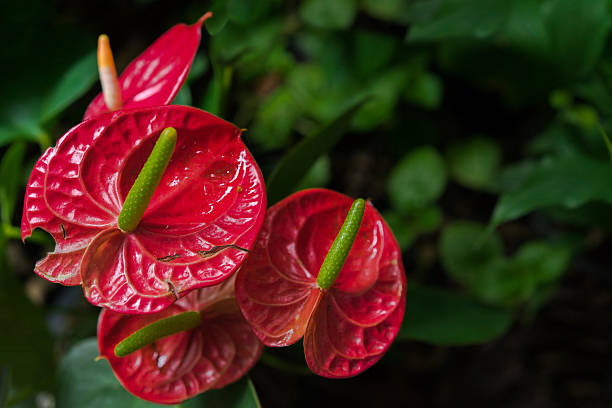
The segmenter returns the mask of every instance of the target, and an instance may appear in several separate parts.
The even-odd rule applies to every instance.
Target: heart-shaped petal
[[[265,214],[265,193],[262,176],[254,160],[240,139],[241,131],[235,126],[201,110],[176,106],[159,107],[119,111],[97,117],[74,128],[38,161],[28,184],[22,229],[25,238],[36,227],[48,230],[56,241],[56,251],[37,265],[37,272],[50,280],[70,284],[83,283],[85,294],[92,303],[125,313],[150,313],[161,310],[193,289],[216,284],[229,277],[240,265],[255,239]],[[174,127],[179,135],[175,151],[138,227],[130,233],[119,231],[117,219],[128,191],[151,151],[157,137],[167,127]]]
[[[162,312],[146,315],[125,315],[103,309],[98,322],[98,339],[101,356],[107,358],[116,376],[126,389],[138,397],[157,403],[176,404],[212,388],[219,388],[240,378],[254,365],[262,351],[262,345],[241,315],[233,296],[233,279],[216,286],[196,290]],[[124,357],[116,357],[113,350],[119,342],[137,330],[160,319],[187,311],[199,311],[203,320],[200,327],[165,337]]]
[[[388,348],[399,329],[404,310],[406,283],[399,247],[389,228],[376,210],[368,203],[354,243],[335,283],[327,290],[321,290],[315,282],[324,259],[341,227],[353,201],[348,197],[328,190],[312,189],[294,194],[269,209],[257,242],[237,276],[236,296],[243,314],[259,338],[268,346],[288,346],[304,336],[304,346],[308,364],[315,373],[329,377],[346,377],[355,375],[374,364]]]

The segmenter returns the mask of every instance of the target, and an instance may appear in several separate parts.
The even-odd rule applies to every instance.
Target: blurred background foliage
[[[24,0],[2,3],[0,31],[5,47],[0,59],[0,218],[0,325],[0,405],[15,407],[151,406],[122,391],[105,362],[94,363],[97,310],[84,302],[80,289],[50,284],[32,274],[34,263],[54,246],[51,238],[38,232],[24,245],[18,240],[24,188],[35,160],[67,130],[79,122],[89,101],[99,92],[95,54],[97,34],[109,33],[119,70],[164,31],[177,22],[193,22],[208,9],[214,11],[187,82],[173,103],[198,106],[248,129],[244,137],[264,172],[271,204],[302,187],[328,187],[355,197],[369,197],[391,226],[403,250],[409,285],[406,316],[398,340],[378,365],[352,380],[332,381],[307,375],[299,345],[279,350],[267,349],[250,376],[228,389],[210,393],[181,405],[187,407],[257,407],[256,390],[265,407],[360,404],[424,407],[462,404],[504,407],[611,406],[611,345],[612,278],[609,272],[612,219],[612,147],[604,134],[612,129],[612,0],[94,0],[89,2]]]

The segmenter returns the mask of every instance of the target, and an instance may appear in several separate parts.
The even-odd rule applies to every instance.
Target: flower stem
[[[365,210],[365,199],[356,199],[349,210],[342,226],[324,260],[319,272],[317,279],[317,283],[320,288],[324,290],[332,286],[344,264],[357,235],[362,221]]]
[[[126,198],[118,218],[118,226],[121,231],[126,232],[133,231],[138,225],[158,185],[169,162],[175,147],[177,138],[177,133],[174,128],[170,127],[163,130],[152,151],[130,190]]]
[[[184,331],[193,329],[201,325],[201,318],[199,312],[189,311],[161,319],[142,328],[133,333],[124,339],[115,346],[114,352],[117,357],[123,357],[146,346],[151,344],[155,341],[168,336]]]

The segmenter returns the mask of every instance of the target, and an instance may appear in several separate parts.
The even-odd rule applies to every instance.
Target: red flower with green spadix
[[[84,116],[84,120],[90,119],[97,115],[120,109],[125,109],[164,105],[169,104],[177,94],[186,78],[200,43],[202,24],[213,15],[209,12],[203,15],[194,25],[177,24],[161,36],[150,46],[127,66],[118,79],[108,36],[100,35],[98,42],[98,63],[100,79],[103,92],[96,97],[89,105]]]
[[[263,180],[257,165],[240,138],[241,129],[199,109],[179,106],[162,106],[101,114],[76,126],[63,136],[54,148],[48,149],[35,165],[27,186],[22,223],[22,239],[30,236],[33,229],[40,228],[50,233],[56,241],[55,251],[36,264],[35,272],[48,280],[68,285],[82,285],[87,298],[92,304],[127,313],[149,313],[162,310],[193,289],[218,284],[230,276],[240,265],[254,241],[264,217],[266,204]]]
[[[353,376],[370,367],[381,358],[399,331],[405,308],[406,280],[399,247],[391,231],[380,215],[369,202],[359,199],[354,201],[345,195],[324,189],[314,189],[298,192],[269,208],[259,236],[247,260],[238,273],[236,284],[236,297],[243,314],[260,340],[267,346],[288,346],[303,337],[306,362],[313,372],[324,377],[341,378]]]
[[[242,316],[235,300],[234,289],[234,277],[219,285],[194,290],[163,311],[145,315],[127,315],[105,310],[101,312],[98,323],[98,343],[101,356],[108,360],[117,378],[126,389],[136,396],[156,403],[177,404],[206,390],[220,388],[241,378],[257,362],[262,350],[262,344],[253,333]]]

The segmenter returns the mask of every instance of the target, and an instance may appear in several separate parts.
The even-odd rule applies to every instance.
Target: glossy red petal
[[[310,317],[319,300],[320,291],[316,286],[316,276],[311,274],[302,264],[296,256],[296,247],[292,240],[297,239],[297,234],[291,234],[298,229],[284,228],[288,226],[302,225],[308,217],[301,214],[298,208],[290,206],[288,212],[277,205],[269,209],[256,243],[238,274],[236,282],[236,295],[243,314],[261,341],[267,346],[285,346],[295,343],[304,335]],[[272,259],[270,248],[272,242],[282,248],[276,252],[275,263]]]
[[[176,300],[172,287],[164,278],[172,268],[160,262],[151,262],[140,252],[134,250],[135,245],[132,237],[114,228],[110,228],[97,235],[88,247],[82,259],[81,275],[85,296],[92,304],[125,313],[150,313],[163,310]]]
[[[306,361],[309,367],[315,374],[330,378],[345,378],[355,376],[375,364],[384,354],[398,333],[403,318],[405,306],[405,293],[400,300],[397,308],[384,320],[375,326],[365,327],[355,325],[338,315],[329,298],[322,301],[311,321],[304,337],[304,346]]]
[[[115,374],[127,390],[139,397],[156,403],[175,404],[212,388],[219,388],[238,379],[253,366],[261,354],[262,346],[241,315],[233,297],[233,283],[224,283],[215,287],[205,288],[194,291],[164,311],[149,315],[125,315],[106,310],[101,313],[98,325],[98,340],[101,355],[108,359]],[[198,328],[163,338],[150,345],[123,358],[119,358],[114,355],[114,346],[136,330],[159,319],[182,312],[188,310],[201,311],[202,325]]]
[[[111,225],[116,222],[117,209],[108,206],[90,193],[86,180],[82,178],[81,170],[87,153],[96,140],[113,122],[107,115],[94,121],[86,121],[75,127],[64,136],[54,149],[54,153],[50,156],[45,175],[44,190],[44,198],[49,209],[57,218],[77,225],[98,228]]]
[[[34,271],[40,276],[52,282],[60,283],[69,286],[81,284],[80,265],[82,258],[86,248],[84,247],[69,251],[57,251],[50,253],[43,259],[36,263]]]
[[[379,359],[396,335],[403,316],[404,296],[406,286],[400,250],[390,230],[378,212],[368,203],[359,232],[337,280],[328,291],[320,291],[315,282],[321,265],[344,220],[352,201],[349,197],[328,190],[314,189],[296,193],[269,209],[257,243],[239,273],[236,284],[237,299],[244,316],[260,339],[267,345],[283,346],[295,342],[305,334],[305,348],[309,363],[316,374],[332,377],[352,376],[365,369]]]
[[[254,160],[240,139],[240,129],[204,111],[185,107],[167,106],[127,111],[112,122],[84,156],[81,174],[91,196],[99,197],[107,208],[120,207],[160,132],[171,125],[179,134],[175,152],[138,228],[130,235],[107,233],[97,239],[85,254],[82,275],[87,297],[92,303],[125,313],[148,313],[161,310],[179,297],[193,289],[218,283],[230,276],[241,263],[255,239],[265,213],[265,194],[262,177]],[[124,255],[109,264],[104,260],[107,240],[113,241],[112,247]]]
[[[45,184],[50,162],[55,162],[54,158],[58,149],[65,155],[66,149],[62,147],[66,141],[73,143],[76,139],[80,140],[78,146],[82,148],[88,145],[93,141],[93,137],[103,129],[113,117],[105,116],[99,118],[95,125],[92,123],[77,125],[58,141],[58,147],[48,149],[36,163],[33,169],[26,188],[21,228],[22,239],[29,237],[35,228],[40,228],[51,234],[56,243],[55,252],[50,254],[36,265],[35,272],[46,279],[67,285],[76,285],[81,283],[79,274],[80,260],[85,248],[99,231],[97,227],[84,225],[80,223],[82,212],[76,213],[76,209],[87,208],[90,204],[80,184],[72,179],[69,183],[71,191],[54,187],[50,199],[51,204],[60,206],[60,208],[51,207],[46,194]],[[68,155],[69,160],[80,161],[78,148]],[[63,210],[74,200],[75,204],[75,213],[71,214]],[[62,195],[68,191],[68,197]],[[88,217],[86,212],[83,218]],[[75,171],[73,166],[70,171]]]
[[[122,101],[122,109],[164,105],[169,104],[175,97],[186,78],[200,42],[202,21],[192,25],[177,24],[158,38],[154,43],[128,65],[119,78]],[[102,94],[99,94],[91,103],[87,109],[83,119],[86,120],[108,111]]]

